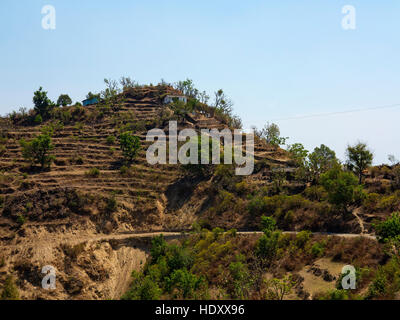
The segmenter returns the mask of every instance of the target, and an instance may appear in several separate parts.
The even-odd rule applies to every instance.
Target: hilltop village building
[[[186,104],[187,102],[187,97],[185,96],[181,96],[167,95],[164,99],[164,104],[168,104],[173,102],[177,100],[178,101],[180,101]]]
[[[88,106],[96,104],[100,101],[99,100],[97,97],[93,97],[93,98],[83,100],[82,102],[83,106]]]

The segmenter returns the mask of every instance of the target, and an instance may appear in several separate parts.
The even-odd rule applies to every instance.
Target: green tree
[[[276,230],[276,222],[274,218],[265,216],[263,215],[261,218],[261,220],[262,230],[265,234],[270,233]]]
[[[120,136],[120,146],[122,151],[125,158],[128,162],[132,162],[137,155],[141,147],[140,139],[136,136],[133,135],[132,132],[128,131],[123,133]]]
[[[249,291],[251,283],[251,279],[247,265],[245,263],[245,256],[240,254],[236,256],[236,261],[230,263],[229,267],[230,275],[233,281],[231,282],[232,290],[231,288],[233,298],[242,299],[246,299],[249,295]]]
[[[268,260],[266,261],[271,261],[276,255],[278,247],[278,244],[281,233],[279,230],[276,230],[276,221],[272,217],[268,217],[262,216],[261,221],[264,233],[259,239],[256,246],[256,254],[262,258]]]
[[[54,106],[54,103],[48,98],[47,93],[48,92],[43,91],[42,87],[40,87],[38,91],[34,92],[33,102],[34,104],[34,110],[44,118],[46,118],[48,115],[50,111]]]
[[[339,166],[332,169],[321,175],[320,182],[321,184],[328,193],[328,201],[333,204],[341,208],[346,212],[348,205],[352,204],[356,199],[357,194],[360,192],[356,176],[351,172],[346,172],[342,170]]]
[[[296,172],[296,179],[301,180],[307,181],[309,178],[309,164],[307,160],[307,158],[309,151],[305,149],[303,145],[300,143],[296,143],[294,144],[289,146],[288,150],[291,156],[297,167]]]
[[[292,159],[294,159],[298,165],[306,166],[306,161],[309,151],[305,149],[303,145],[300,143],[296,143],[294,144],[289,146],[288,150],[291,155]]]
[[[257,129],[256,134],[262,138],[269,144],[275,147],[280,147],[278,146],[283,145],[286,143],[287,137],[281,137],[280,134],[280,130],[278,125],[274,123],[270,123],[268,122],[264,127],[264,128],[259,131]]]
[[[72,99],[68,96],[70,95],[65,94],[61,94],[58,99],[57,101],[57,105],[59,106],[63,106],[64,107],[72,104]]]
[[[50,151],[54,149],[50,136],[46,134],[42,134],[28,142],[24,140],[20,140],[20,144],[22,148],[22,154],[25,159],[29,161],[33,164],[40,164],[42,169],[46,166],[50,166],[52,161],[54,160],[54,156],[49,154]]]
[[[358,176],[359,180],[359,184],[361,184],[363,176],[363,171],[367,169],[372,163],[373,158],[373,154],[367,149],[367,145],[364,143],[359,143],[353,146],[348,146],[346,153],[347,155],[347,164],[348,168],[354,172]]]
[[[320,147],[316,147],[313,152],[309,156],[309,167],[312,178],[314,183],[317,183],[321,174],[322,174],[334,167],[338,162],[335,152],[328,147],[321,143]]]

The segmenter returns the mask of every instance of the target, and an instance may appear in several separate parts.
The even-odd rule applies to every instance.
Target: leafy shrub
[[[235,188],[237,194],[241,195],[245,195],[251,191],[251,187],[249,185],[246,181],[241,181],[243,182],[236,183]]]
[[[110,135],[110,137],[109,135],[106,139],[106,143],[109,145],[110,145],[114,144],[116,139],[115,136]]]
[[[178,269],[173,272],[168,283],[170,293],[175,288],[178,292],[178,297],[186,299],[194,298],[197,290],[201,289],[204,284],[205,286],[205,281],[204,277],[199,277],[193,274],[185,269]]]
[[[379,194],[375,193],[371,193],[367,194],[366,198],[364,201],[363,205],[365,209],[369,212],[371,212],[375,211],[378,205],[379,201],[381,197]]]
[[[304,191],[304,196],[312,201],[321,201],[327,198],[327,193],[323,187],[321,186],[316,185],[306,188]]]
[[[255,196],[249,201],[248,206],[248,210],[251,215],[255,216],[265,213],[265,203],[263,198],[259,196]]]
[[[323,256],[325,249],[325,245],[319,242],[315,242],[312,246],[311,249],[311,253],[313,256],[314,257],[319,257]]]
[[[292,279],[292,275],[288,275],[281,279],[274,278],[274,279],[267,280],[266,283],[267,287],[266,298],[272,300],[283,300],[286,295],[290,294],[291,291],[295,283]]]
[[[47,125],[42,127],[41,129],[41,133],[45,135],[47,135],[51,137],[57,132],[61,131],[64,127],[64,124],[60,121],[52,121]]]
[[[100,170],[96,168],[91,168],[87,173],[86,171],[85,175],[93,178],[96,178],[100,176]]]
[[[81,165],[85,162],[84,161],[83,157],[78,155],[75,155],[69,159],[69,162],[72,164]]]
[[[263,232],[265,233],[269,233],[275,230],[276,228],[276,221],[271,217],[262,216],[261,219],[261,223]]]
[[[119,169],[121,175],[124,176],[130,176],[130,168],[128,168],[128,167],[124,165],[124,166],[121,167],[120,170]]]
[[[21,214],[17,216],[17,222],[21,227],[25,222],[26,221],[25,217]]]
[[[393,194],[381,197],[377,205],[377,208],[380,210],[391,211],[397,210],[399,208],[400,204],[400,191],[397,191]]]
[[[256,254],[261,257],[270,261],[275,257],[277,253],[278,247],[279,238],[281,234],[278,230],[274,232],[268,233],[267,234],[263,234],[258,241],[256,247]]]
[[[217,199],[217,203],[215,207],[217,213],[220,214],[234,208],[235,200],[235,196],[231,193],[227,191],[223,190],[220,190]]]
[[[343,290],[333,289],[335,290],[330,290],[327,292],[323,294],[316,295],[315,299],[320,300],[347,300],[349,299],[347,290]]]
[[[383,269],[380,266],[369,288],[368,295],[369,298],[376,297],[387,294],[388,280],[386,274]]]
[[[0,296],[1,300],[19,300],[19,294],[18,289],[15,284],[15,280],[10,276],[8,276],[4,284],[3,289]]]
[[[124,300],[159,300],[162,293],[162,291],[157,284],[153,280],[150,276],[146,276],[139,272],[133,271],[132,276],[132,284],[130,290],[121,298]]]
[[[5,146],[1,144],[0,145],[0,156],[4,155],[6,152],[6,146]]]
[[[77,122],[74,127],[78,132],[80,135],[84,127],[84,124],[81,122]]]
[[[43,122],[43,118],[42,117],[39,113],[35,118],[34,121],[34,123],[38,125],[42,123]]]
[[[84,208],[88,204],[92,204],[94,201],[94,197],[89,194],[84,194],[79,192],[75,190],[71,190],[71,191],[66,193],[67,207],[73,212],[79,214],[87,214],[91,212]]]
[[[117,202],[115,195],[112,195],[111,197],[106,200],[106,211],[107,213],[111,213],[116,211],[118,205]]]
[[[307,243],[310,240],[312,233],[309,231],[304,230],[298,233],[297,233],[295,241],[296,246],[300,248],[304,248]]]
[[[400,236],[400,215],[398,212],[394,212],[389,218],[382,222],[374,225],[378,239],[382,242],[387,242],[390,240]]]
[[[110,147],[109,151],[108,149],[108,154],[112,156],[113,155],[115,154],[116,150],[114,147]]]
[[[187,248],[181,247],[177,245],[171,244],[173,245],[168,246],[167,256],[168,266],[170,270],[176,270],[186,268],[190,268],[193,262],[193,257]]]
[[[249,290],[251,283],[251,278],[249,274],[249,270],[244,262],[245,258],[243,255],[236,255],[236,261],[230,263],[229,268],[230,275],[233,281],[232,282],[231,296],[236,299],[243,299],[248,298],[249,294]]]
[[[69,107],[58,107],[60,108],[55,108],[50,111],[50,116],[52,119],[56,119],[63,123],[64,124],[68,124],[72,121],[74,117],[72,115]]]

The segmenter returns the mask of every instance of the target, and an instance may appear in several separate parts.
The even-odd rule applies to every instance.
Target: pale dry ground
[[[305,266],[298,274],[304,278],[303,284],[304,288],[310,295],[311,300],[315,294],[319,292],[323,292],[335,289],[336,281],[325,281],[322,276],[317,276],[310,272],[310,266]],[[314,262],[313,266],[320,268],[322,270],[326,270],[332,275],[338,278],[345,264],[338,262],[334,262],[327,258],[323,258]]]

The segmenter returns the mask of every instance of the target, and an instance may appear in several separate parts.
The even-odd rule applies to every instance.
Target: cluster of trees
[[[132,272],[133,282],[130,289],[121,299],[131,300],[152,300],[168,298],[183,299],[209,299],[211,294],[218,292],[221,298],[236,299],[248,299],[254,293],[261,298],[276,300],[281,300],[290,292],[295,284],[289,276],[281,279],[274,278],[269,280],[264,280],[265,266],[259,266],[259,260],[268,259],[261,255],[260,240],[255,246],[248,246],[245,250],[241,250],[241,241],[236,235],[236,229],[226,232],[222,229],[216,228],[212,230],[201,229],[200,225],[195,224],[193,234],[187,239],[178,244],[167,244],[162,235],[152,239],[151,257],[141,272]],[[256,250],[259,259],[251,258]],[[210,287],[214,288],[211,293]]]
[[[360,142],[353,146],[348,146],[346,152],[347,159],[344,165],[342,166],[336,156],[335,152],[323,144],[319,147],[315,148],[312,153],[305,149],[303,145],[299,143],[294,144],[289,146],[288,149],[293,159],[300,168],[300,178],[317,184],[322,174],[338,166],[342,167],[346,170],[355,174],[358,179],[358,184],[362,184],[365,171],[367,169],[371,166],[373,158],[373,154],[368,148],[366,144]]]
[[[348,146],[346,153],[347,157],[346,162],[342,165],[336,157],[335,152],[323,144],[319,147],[315,148],[311,154],[302,144],[297,143],[289,146],[288,150],[298,167],[297,174],[297,178],[304,181],[322,185],[328,193],[328,201],[339,208],[346,212],[349,205],[362,201],[365,196],[362,185],[364,175],[365,171],[372,165],[373,155],[365,143],[358,143],[353,146]]]
[[[14,111],[8,116],[13,120],[22,119],[30,123],[40,124],[44,121],[52,117],[52,112],[57,107],[66,107],[72,105],[72,100],[68,94],[61,94],[58,98],[56,102],[52,101],[48,96],[48,92],[44,91],[41,86],[37,91],[34,92],[33,101],[34,106],[32,111],[29,115],[25,108],[20,108],[20,112],[18,113]],[[104,79],[104,81],[106,88],[99,93],[95,93],[89,92],[86,97],[88,99],[97,98],[102,101],[105,105],[118,103],[117,96],[124,90],[139,86],[138,83],[133,80],[129,77],[120,77],[122,78],[118,81],[110,79]],[[82,105],[78,102],[74,105],[80,106]]]
[[[145,265],[143,272],[133,272],[133,283],[130,290],[121,298],[127,300],[156,300],[160,299],[162,294],[166,294],[178,298],[190,299],[203,297],[207,289],[207,283],[204,277],[193,274],[190,270],[194,262],[194,258],[190,249],[184,246],[173,244],[167,244],[163,236],[161,235],[152,239],[151,258],[150,262]]]
[[[56,108],[61,106],[65,107],[72,104],[72,100],[68,94],[62,94],[58,97],[57,102],[53,102],[48,96],[48,92],[44,91],[41,86],[37,91],[34,92],[33,101],[34,106],[33,109],[28,111],[26,108],[20,108],[18,112],[14,111],[8,115],[11,120],[21,123],[30,124],[40,124],[44,121],[52,117],[52,113]]]
[[[293,159],[300,168],[298,173],[300,178],[317,183],[321,174],[331,169],[340,163],[336,156],[335,152],[322,143],[320,147],[316,147],[311,153],[300,143],[295,143],[287,147]],[[360,142],[353,146],[348,146],[346,152],[347,159],[345,165],[347,169],[357,175],[359,184],[362,184],[362,180],[366,169],[371,166],[373,158],[373,154],[368,148],[366,144]],[[278,147],[286,144],[288,137],[282,137],[280,131],[279,126],[274,123],[268,123],[260,130],[253,126],[253,128],[256,136],[264,140],[269,144],[273,146]],[[397,161],[394,156],[390,154],[389,159],[392,163],[398,162]]]
[[[233,114],[233,103],[229,97],[225,93],[221,88],[214,93],[214,100],[209,103],[211,97],[204,91],[200,91],[196,89],[193,80],[187,78],[186,80],[175,83],[174,88],[180,91],[189,98],[188,102],[186,106],[178,106],[178,112],[180,110],[184,112],[191,112],[194,110],[201,110],[212,113],[212,115],[229,126],[238,129],[242,128],[242,122],[240,118]]]

